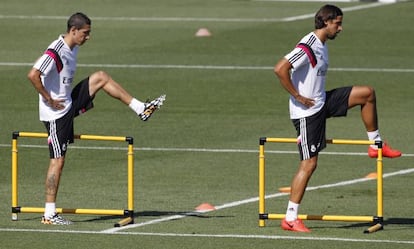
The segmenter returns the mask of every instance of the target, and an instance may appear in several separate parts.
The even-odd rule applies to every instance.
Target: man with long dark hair
[[[350,86],[337,88],[329,91],[325,91],[325,79],[328,69],[328,51],[326,41],[335,39],[342,30],[343,13],[341,9],[333,5],[325,5],[315,14],[315,30],[303,37],[293,50],[284,57],[275,65],[274,70],[282,85],[290,95],[289,107],[290,111],[290,117],[297,131],[298,147],[301,161],[297,172],[292,181],[290,198],[286,213],[286,217],[282,220],[281,227],[286,230],[302,232],[311,232],[298,217],[298,209],[309,180],[317,166],[319,152],[326,147],[325,131],[327,118],[334,117],[346,116],[347,110],[355,106],[361,106],[361,117],[366,129],[369,140],[381,140],[378,126],[375,90],[369,86]],[[385,142],[383,148],[383,156],[392,158],[402,156],[400,151],[391,149]],[[368,148],[368,156],[377,157],[377,148],[374,144]]]

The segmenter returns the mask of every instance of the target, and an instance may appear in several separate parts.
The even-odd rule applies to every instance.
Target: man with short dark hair
[[[112,79],[110,75],[103,71],[95,72],[80,82],[72,90],[72,85],[76,69],[78,48],[90,39],[91,21],[84,13],[75,13],[68,19],[66,34],[62,35],[56,40],[52,42],[44,53],[36,62],[28,74],[29,79],[39,94],[39,116],[47,130],[50,155],[50,162],[46,178],[45,188],[46,196],[45,211],[42,220],[42,224],[65,225],[72,223],[56,213],[56,198],[68,143],[73,143],[74,137],[73,121],[75,117],[93,107],[93,100],[97,91],[102,90],[112,97],[119,100],[130,107],[144,122],[164,103],[165,94],[149,102],[144,103],[132,97],[122,86]]]

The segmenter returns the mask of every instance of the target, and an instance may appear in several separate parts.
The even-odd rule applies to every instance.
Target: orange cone
[[[210,31],[206,28],[201,28],[196,32],[195,36],[198,37],[210,37],[212,35]]]
[[[286,193],[290,193],[291,191],[291,187],[281,187],[280,189],[279,187],[279,192]]]
[[[200,211],[212,211],[217,209],[212,205],[208,203],[203,203],[201,204],[195,208],[195,210]]]
[[[377,173],[375,172],[371,172],[373,173],[369,173],[369,174],[365,176],[365,178],[370,179],[376,179],[377,177]]]

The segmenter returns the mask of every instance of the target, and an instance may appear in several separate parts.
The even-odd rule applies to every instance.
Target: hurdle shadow
[[[215,215],[191,211],[193,212],[187,211],[144,211],[140,212],[135,212],[134,215],[134,220],[139,220],[139,218],[146,217],[160,217],[167,216],[180,215],[188,217],[192,217],[205,219],[216,218],[231,218],[235,216],[231,216]],[[103,216],[97,216],[93,218],[87,219],[80,221],[76,221],[79,222],[84,222],[103,221],[108,220],[119,219],[120,217],[121,216],[111,215],[107,215]]]
[[[389,218],[384,220],[382,224],[385,226],[388,225],[403,225],[407,227],[403,229],[413,229],[414,227],[414,218],[401,218],[397,217],[399,218]],[[341,226],[341,228],[353,228],[364,227],[368,227],[372,225],[372,223],[360,223],[356,224],[357,223],[348,225],[344,226]]]
[[[144,212],[139,212],[135,214],[134,213],[134,218],[145,217],[159,217],[163,216],[180,215],[189,217],[206,218],[224,218],[235,217],[233,216],[213,215],[209,214],[192,211],[177,212],[173,211],[142,211]]]

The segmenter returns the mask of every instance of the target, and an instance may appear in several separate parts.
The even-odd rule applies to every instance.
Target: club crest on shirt
[[[62,82],[64,84],[72,84],[73,80],[73,78],[71,77],[63,77]]]
[[[327,72],[327,70],[319,69],[317,73],[317,76],[326,76]]]

